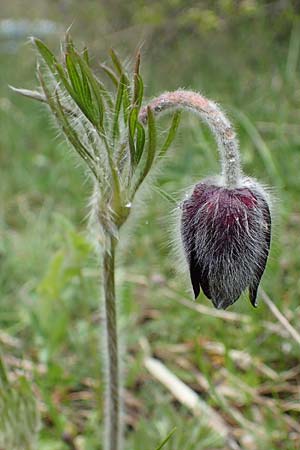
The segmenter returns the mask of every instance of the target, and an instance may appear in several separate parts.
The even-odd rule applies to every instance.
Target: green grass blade
[[[177,207],[179,203],[177,199],[167,192],[162,189],[158,186],[153,186],[152,190],[153,189],[155,191],[164,199],[169,203]]]
[[[161,450],[170,439],[176,430],[176,427],[174,427],[169,433],[167,436],[155,450]]]
[[[286,65],[286,78],[288,82],[292,84],[296,80],[297,76],[297,68],[299,59],[300,49],[300,29],[298,21],[295,21],[290,37],[290,41],[288,49],[288,53]]]
[[[176,135],[176,133],[180,123],[181,113],[182,112],[178,111],[174,113],[169,131],[165,141],[160,151],[159,155],[162,156],[166,153],[173,141]]]
[[[9,381],[8,380],[6,368],[3,361],[1,352],[0,354],[0,389],[1,387],[5,387],[5,388],[9,385]]]
[[[267,172],[274,183],[278,185],[282,185],[282,178],[278,168],[277,167],[271,153],[270,149],[262,138],[259,132],[255,126],[246,114],[239,110],[234,110],[241,124],[251,139],[253,144],[257,150],[263,161]]]
[[[4,449],[20,449],[33,450],[37,448],[37,444],[38,432],[40,428],[40,417],[35,396],[32,390],[31,385],[23,376],[19,376],[12,383],[7,379],[2,379],[6,377],[6,369],[0,356],[0,412],[0,447]]]

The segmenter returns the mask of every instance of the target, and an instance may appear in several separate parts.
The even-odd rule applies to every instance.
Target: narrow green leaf
[[[86,75],[85,71],[82,64],[79,63],[79,67],[82,81],[83,93],[84,97],[86,100],[87,104],[90,104],[91,109],[95,109],[92,100],[91,92],[87,76]],[[79,54],[78,57],[78,58],[81,63],[81,58]]]
[[[140,109],[142,102],[143,99],[144,87],[142,78],[139,73],[140,69],[140,65],[141,57],[140,50],[139,48],[136,56],[134,70],[133,91],[133,105],[138,107],[138,109]]]
[[[77,152],[85,162],[88,166],[97,179],[97,173],[95,169],[94,162],[94,158],[87,148],[83,145],[76,132],[72,127],[69,122],[61,104],[57,92],[56,95],[56,99],[58,107],[60,123],[66,136]]]
[[[131,96],[130,90],[130,86],[127,84],[124,85],[123,100],[123,114],[125,126],[128,124],[129,114],[131,101],[130,100],[130,94]]]
[[[146,158],[143,158],[143,167],[140,167],[137,174],[135,179],[132,184],[132,190],[131,195],[134,196],[137,190],[149,172],[152,166],[155,157],[156,149],[156,129],[155,118],[153,113],[150,107],[148,105],[147,109],[148,119],[147,124],[148,122],[148,140],[147,145]]]
[[[86,48],[85,46],[82,53],[84,61],[86,62],[89,67],[90,65],[90,60],[88,50],[87,46]]]
[[[94,75],[95,82],[99,90],[100,95],[103,95],[109,108],[112,109],[113,109],[114,103],[111,94],[106,88],[102,82]]]
[[[116,165],[118,168],[120,174],[122,171],[122,167],[124,164],[127,152],[127,142],[123,142],[120,146],[118,150],[117,149]]]
[[[173,205],[178,206],[178,200],[170,195],[170,194],[165,191],[159,187],[154,185],[152,189],[158,192],[161,196],[163,198]]]
[[[39,52],[49,69],[55,77],[58,82],[62,82],[64,86],[71,96],[77,103],[76,95],[71,85],[67,79],[65,72],[61,64],[59,64],[52,52],[48,48],[40,39],[34,38],[33,40]]]
[[[37,100],[43,103],[49,103],[47,97],[43,94],[37,91],[31,91],[27,89],[19,89],[12,86],[9,86],[10,90],[11,89],[18,94],[22,95],[25,97],[32,98],[30,99]],[[64,107],[65,112],[70,114],[71,112],[75,117],[75,111],[71,111],[68,107],[64,106],[63,109]]]
[[[52,73],[55,73],[56,69],[56,65],[57,61],[54,55],[49,49],[40,39],[34,38],[33,37],[33,41],[37,48],[40,54],[48,66]]]
[[[48,67],[55,77],[58,82],[62,82],[63,85],[72,98],[82,111],[87,118],[95,125],[95,119],[91,110],[85,103],[84,89],[83,89],[81,80],[75,66],[73,59],[70,55],[74,53],[74,46],[69,36],[67,34],[66,41],[66,45],[70,53],[66,55],[66,64],[71,83],[68,80],[62,65],[58,63],[55,57],[52,53],[42,41],[38,39],[34,39],[33,41]]]
[[[78,94],[73,88],[68,81],[64,78],[62,79],[63,83],[63,84],[67,91],[78,106],[79,108],[86,117],[93,125],[97,126],[97,122],[94,117],[90,110],[86,106],[83,102],[81,98]]]
[[[94,124],[95,121],[91,110],[90,106],[85,103],[85,95],[81,80],[75,66],[73,59],[70,55],[74,53],[74,46],[68,33],[66,36],[66,46],[69,52],[66,56],[66,64],[71,83],[67,79],[64,69],[61,64],[58,63],[54,55],[42,41],[38,39],[34,39],[33,41],[48,67],[55,77],[58,82],[61,82],[67,91],[88,119]]]
[[[137,74],[138,75],[140,71],[141,54],[140,48],[139,48],[136,54],[135,61],[134,70],[134,74]]]
[[[115,107],[113,124],[112,135],[112,139],[114,143],[116,137],[119,133],[119,116],[122,104],[123,93],[124,91],[125,78],[123,74],[122,73],[119,83],[116,100]]]
[[[116,69],[119,75],[121,76],[124,72],[121,61],[120,60],[118,56],[113,48],[111,48],[109,52],[109,54]]]
[[[68,72],[69,78],[74,91],[79,96],[81,101],[83,102],[84,100],[84,93],[82,83],[82,81],[77,70],[75,63],[73,59],[73,55],[69,53],[68,52],[65,56],[66,67]]]
[[[101,69],[106,73],[111,80],[115,86],[116,87],[117,87],[119,82],[118,77],[112,69],[104,64],[100,64]]]
[[[68,93],[78,106],[79,108],[88,119],[90,122],[94,124],[93,116],[92,115],[83,102],[65,75],[64,69],[63,69],[62,65],[57,63],[56,65],[57,73],[57,77],[56,75],[57,80],[61,83]],[[70,112],[66,107],[63,108],[68,112]],[[75,116],[75,111],[72,112]]]
[[[68,85],[68,89],[66,90],[72,90],[72,87],[69,81],[68,82],[67,74],[64,69],[62,65],[58,63],[56,63],[55,66],[56,70],[54,74],[58,82],[63,82],[64,85]]]
[[[130,83],[125,70],[122,64],[120,59],[114,49],[111,48],[109,52],[111,58],[114,66],[115,67],[117,72],[119,75],[119,76],[123,75],[125,78],[125,83],[129,85]]]
[[[130,112],[129,115],[129,128],[131,132],[132,137],[134,137],[136,126],[137,121],[138,117],[138,111],[136,107],[133,107]]]
[[[66,64],[70,79],[73,87],[76,93],[79,93],[81,100],[90,111],[94,110],[92,102],[91,94],[85,73],[86,72],[82,69],[82,65],[79,64],[82,58],[76,50],[72,40],[68,32],[66,35]]]
[[[153,163],[155,155],[156,149],[156,129],[155,118],[153,113],[150,107],[148,106],[147,110],[148,118],[148,139],[147,154],[147,158],[144,171],[144,177],[147,175]]]
[[[89,83],[91,88],[97,104],[98,114],[98,123],[94,124],[98,127],[100,124],[100,130],[103,131],[104,111],[104,107],[102,97],[102,93],[107,93],[108,97],[108,102],[112,103],[110,96],[102,85],[97,79],[90,68],[84,60],[78,56],[78,62],[80,66],[82,72],[87,79]]]
[[[16,88],[10,85],[9,84],[9,88],[16,93],[29,98],[45,103],[47,103],[47,100],[45,96],[39,92],[25,89]]]
[[[161,450],[169,440],[172,436],[176,430],[176,427],[174,427],[167,436],[156,449],[157,450]]]
[[[65,51],[66,53],[71,52],[69,53],[74,53],[75,49],[75,47],[73,41],[69,32],[69,29],[65,34]]]
[[[161,156],[165,154],[172,143],[176,135],[177,130],[179,126],[181,115],[181,113],[182,112],[178,111],[174,113],[169,131],[165,141],[159,153],[160,157]]]
[[[3,362],[2,355],[0,352],[0,388],[4,388],[5,386],[5,390],[9,385],[9,381],[8,380],[6,368]]]
[[[93,162],[93,156],[85,147],[81,142],[77,134],[70,124],[68,120],[63,107],[60,102],[59,97],[56,91],[55,96],[56,102],[53,96],[49,91],[46,84],[41,71],[38,70],[39,79],[48,103],[51,109],[63,131],[69,141],[73,146],[78,153],[83,159],[97,178],[97,174],[94,167]]]
[[[135,136],[136,126],[138,115],[138,111],[136,107],[132,108],[129,114],[128,123],[129,128],[128,133],[129,141],[129,145],[132,165],[135,165],[136,161],[136,152],[134,140]]]
[[[140,160],[143,153],[144,148],[145,144],[145,131],[143,126],[138,122],[137,121],[136,128],[137,132],[136,141],[136,161],[138,164]]]
[[[59,64],[56,64],[56,66],[58,74],[57,79],[58,77],[58,81],[61,81],[64,87],[75,102],[78,106],[79,108],[86,117],[93,125],[97,127],[98,126],[97,119],[91,110],[85,103],[82,98],[82,97],[78,91],[73,88],[73,86],[66,77],[65,74],[63,67]]]
[[[51,94],[45,82],[42,72],[39,67],[38,67],[37,71],[39,80],[48,104],[51,110],[57,119],[58,119],[59,114],[55,101],[54,101],[52,93]]]
[[[134,77],[134,91],[133,104],[139,108],[140,108],[142,103],[144,90],[143,82],[142,78],[139,74],[135,74]]]
[[[67,78],[64,70],[61,64],[58,63],[55,57],[52,53],[41,40],[35,38],[33,41],[35,44],[39,52],[43,58],[47,66],[52,73],[55,77],[57,81],[62,83],[66,89],[73,99],[77,102],[76,95],[72,87]],[[48,104],[50,102],[47,100]]]

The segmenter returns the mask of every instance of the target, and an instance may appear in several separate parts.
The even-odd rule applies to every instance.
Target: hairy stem
[[[106,346],[106,370],[107,386],[105,416],[106,450],[121,450],[121,422],[120,418],[121,408],[120,387],[119,364],[118,338],[117,327],[116,299],[115,294],[115,258],[116,238],[111,236],[107,236],[103,259],[103,272],[104,294],[105,300],[104,304],[105,320]]]
[[[214,134],[218,145],[218,149],[221,157],[222,173],[225,185],[229,188],[233,188],[237,187],[241,174],[239,147],[235,133],[227,117],[218,106],[212,101],[207,99],[198,93],[193,91],[178,90],[173,92],[166,92],[155,98],[146,106],[140,112],[139,118],[144,124],[147,120],[147,108],[151,108],[155,115],[165,112],[171,109],[182,109],[189,110],[199,115],[201,119],[205,121]]]

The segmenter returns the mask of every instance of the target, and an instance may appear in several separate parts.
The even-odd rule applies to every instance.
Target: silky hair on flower
[[[255,180],[244,176],[241,167],[238,141],[235,133],[228,119],[218,105],[193,91],[178,90],[173,92],[167,92],[152,100],[148,105],[155,115],[171,110],[182,109],[189,110],[197,114],[210,127],[217,141],[221,164],[221,175],[203,180],[196,184],[191,195],[182,203],[181,236],[184,252],[189,269],[191,282],[195,297],[199,296],[201,289],[217,309],[225,309],[234,303],[248,287],[249,297],[253,306],[257,306],[257,292],[268,258],[271,236],[271,218],[268,195],[263,187]],[[147,123],[147,109],[143,108],[140,113],[140,121]]]

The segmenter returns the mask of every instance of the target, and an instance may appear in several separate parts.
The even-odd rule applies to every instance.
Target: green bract
[[[87,165],[97,185],[98,205],[98,212],[101,224],[112,224],[118,229],[129,215],[129,209],[126,205],[131,204],[136,192],[159,157],[164,155],[173,141],[180,119],[180,112],[175,112],[165,140],[162,144],[158,144],[156,125],[154,115],[149,107],[146,129],[138,118],[144,95],[144,85],[140,70],[140,52],[137,53],[132,73],[128,74],[115,51],[110,49],[112,68],[105,65],[100,66],[108,77],[113,87],[112,93],[92,70],[89,54],[86,48],[81,52],[76,49],[68,33],[63,46],[61,63],[41,40],[34,38],[33,41],[40,55],[40,63],[38,67],[38,74],[41,91],[31,91],[13,88],[22,95],[47,103],[70,144]]]

